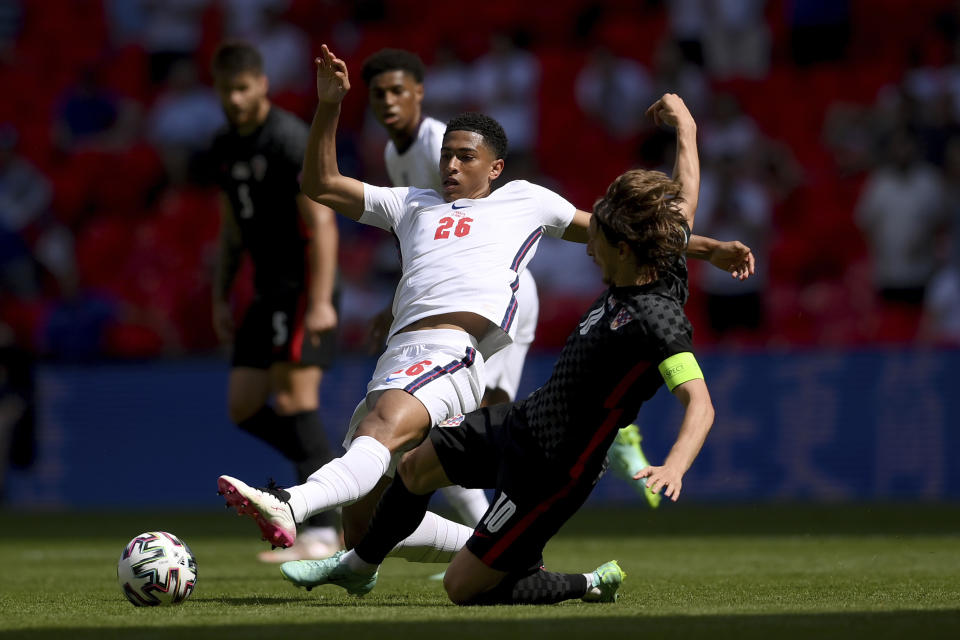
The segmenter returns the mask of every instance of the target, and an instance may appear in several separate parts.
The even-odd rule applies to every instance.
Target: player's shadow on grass
[[[37,629],[0,632],[0,638],[93,640],[130,638],[168,640],[172,635],[179,640],[222,638],[238,640],[263,638],[373,640],[413,638],[417,640],[451,640],[532,638],[571,639],[642,636],[646,638],[696,640],[719,640],[734,638],[738,640],[839,639],[880,640],[890,638],[954,639],[960,637],[960,610],[747,615],[650,616],[630,615],[631,611],[613,605],[570,608],[544,607],[506,607],[467,609],[451,607],[419,620],[363,619],[364,608],[374,617],[381,605],[355,608],[358,613],[349,612],[351,620],[321,621],[304,616],[298,625],[296,609],[284,609],[284,623],[217,625],[173,616],[156,618],[156,626],[129,626],[121,628]],[[354,608],[340,603],[339,608]]]
[[[207,604],[221,604],[231,606],[277,605],[303,602],[305,598],[292,597],[270,596],[227,597],[199,597],[193,596],[190,601],[201,601]]]
[[[337,608],[356,606],[364,606],[374,608],[406,608],[443,606],[450,603],[445,599],[432,602],[425,601],[421,598],[412,599],[404,596],[382,596],[374,603],[366,602],[362,599],[343,595],[339,592],[326,589],[326,593],[319,591],[315,595],[305,593],[300,597],[260,596],[236,597],[192,597],[191,601],[201,601],[207,604],[221,604],[226,606],[247,607],[295,603],[306,606]]]

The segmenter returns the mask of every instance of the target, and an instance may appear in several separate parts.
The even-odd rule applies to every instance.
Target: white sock
[[[409,536],[395,546],[388,556],[403,558],[410,562],[427,562],[446,563],[450,562],[455,554],[463,547],[473,532],[471,528],[441,517],[431,512],[427,512],[417,529]]]
[[[598,585],[594,583],[593,572],[583,574],[586,578],[586,588],[582,599],[586,601],[594,601],[599,600],[601,593]]]
[[[341,556],[339,562],[346,565],[354,572],[366,575],[371,575],[377,571],[379,565],[369,563],[361,559],[354,550],[349,550]]]
[[[390,451],[376,439],[368,436],[358,436],[352,441],[348,450],[344,455],[329,462],[309,476],[308,480],[303,484],[287,489],[291,496],[289,502],[296,521],[301,522],[313,515],[340,506],[351,504],[371,491],[387,470],[391,457]]]
[[[463,522],[469,526],[474,527],[478,524],[489,507],[489,502],[485,493],[482,489],[469,489],[455,485],[441,488],[442,495],[455,509]]]
[[[323,527],[311,527],[302,529],[298,532],[297,541],[315,541],[334,546],[339,546],[339,533],[336,527],[328,526]]]

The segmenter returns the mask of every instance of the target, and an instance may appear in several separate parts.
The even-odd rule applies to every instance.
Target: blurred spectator
[[[947,145],[944,158],[945,196],[945,223],[949,229],[950,241],[946,246],[947,261],[960,266],[960,136],[952,137]]]
[[[960,135],[960,121],[958,121],[951,96],[945,93],[940,93],[925,104],[922,113],[922,119],[917,125],[917,131],[918,139],[921,145],[922,156],[929,162],[937,166],[944,166],[946,159],[946,150],[949,142]]]
[[[874,151],[875,155],[882,156],[885,152],[883,144],[901,131],[915,131],[923,120],[922,113],[922,103],[901,83],[884,86],[878,91],[877,98],[871,112],[871,133],[877,147]]]
[[[72,260],[64,258],[65,253],[72,255],[72,235],[50,215],[49,209],[52,197],[52,190],[50,180],[16,153],[17,133],[10,125],[0,126],[0,288],[15,296],[28,298],[39,294],[41,288],[36,266],[42,266],[59,280],[65,272],[72,268]]]
[[[202,17],[211,0],[129,0],[133,2],[139,2],[143,12],[143,32],[141,41],[150,58],[150,79],[156,85],[162,85],[177,63],[186,59],[191,59],[200,46],[202,38]]]
[[[182,184],[187,178],[191,161],[197,153],[207,149],[216,131],[226,123],[218,100],[212,89],[200,83],[194,63],[189,60],[181,60],[175,64],[170,73],[166,87],[157,99],[148,115],[146,136],[161,153],[170,179],[173,184]]]
[[[668,17],[672,36],[680,49],[685,60],[700,67],[704,67],[704,55],[703,38],[707,17],[706,7],[709,0],[672,0],[667,3]]]
[[[24,231],[39,220],[47,211],[51,201],[52,194],[50,181],[16,153],[18,138],[17,131],[10,125],[0,125],[0,225],[17,232]]]
[[[644,67],[634,60],[618,57],[608,48],[601,45],[592,49],[586,64],[577,75],[575,91],[578,105],[591,118],[602,125],[613,138],[626,139],[637,133],[647,122],[645,111],[653,101],[653,90],[650,76]]]
[[[759,146],[758,151],[752,162],[757,183],[761,185],[775,208],[789,201],[803,183],[805,178],[803,169],[797,160],[789,146],[781,141],[764,139]]]
[[[28,467],[33,462],[36,452],[35,429],[35,404],[33,371],[34,367],[34,359],[31,353],[17,345],[13,331],[0,321],[0,502],[2,500],[8,463],[20,468]]]
[[[765,20],[764,11],[765,0],[712,0],[708,5],[710,28],[705,31],[704,44],[707,66],[713,76],[719,78],[739,77],[760,78],[766,74],[770,60],[770,33]]]
[[[745,158],[754,151],[760,138],[757,126],[751,117],[743,113],[737,100],[731,94],[718,94],[713,101],[713,110],[710,118],[704,120],[699,128],[701,135],[701,148],[704,159],[708,161],[731,156]]]
[[[790,34],[790,45],[794,63],[802,67],[827,62],[841,61],[844,57],[850,40],[852,28],[850,0],[793,0],[788,15]]]
[[[952,45],[960,40],[960,1],[954,0],[949,7],[945,8],[934,17],[934,23],[937,30],[948,44]]]
[[[936,82],[936,89],[946,92],[951,97],[954,111],[954,117],[960,119],[960,39],[952,44],[952,60],[948,66],[930,71],[934,78],[931,82]],[[910,87],[914,86],[918,83],[914,82]]]
[[[67,152],[96,149],[103,150],[118,150],[128,148],[138,134],[140,118],[140,108],[136,103],[121,96],[101,82],[99,70],[92,68],[83,69],[75,83],[66,89],[55,109],[55,119],[53,125],[53,136],[60,149]]]
[[[540,66],[536,57],[526,50],[527,36],[520,31],[511,36],[496,32],[491,38],[491,50],[475,62],[472,73],[474,95],[480,110],[498,121],[506,132],[509,142],[509,153],[516,165],[516,156],[530,153],[533,149],[538,128],[538,99],[540,76]]]
[[[903,75],[902,86],[914,99],[924,103],[931,102],[943,93],[945,89],[945,68],[925,64],[923,58],[923,52],[919,45],[914,45],[908,50],[907,61],[908,67]]]
[[[5,62],[9,61],[10,57],[23,26],[23,8],[20,0],[0,0],[0,62]]]
[[[40,351],[47,358],[71,362],[89,361],[108,356],[135,357],[154,357],[179,353],[180,336],[169,314],[155,307],[125,300],[109,289],[81,284],[76,269],[65,275],[61,283],[61,295],[53,302],[39,333]],[[134,271],[133,275],[143,279],[141,272]]]
[[[310,40],[302,30],[284,19],[282,6],[287,2],[273,3],[265,8],[260,29],[249,37],[250,42],[262,52],[264,71],[270,82],[270,91],[275,94],[288,91],[297,93],[312,94],[312,89],[315,85]]]
[[[40,290],[40,286],[36,266],[32,257],[30,248],[21,236],[0,223],[0,292],[5,296],[12,296],[25,299],[37,296]]]
[[[954,137],[948,143],[945,154],[944,181],[945,221],[948,231],[934,247],[939,264],[925,293],[922,336],[926,341],[960,346],[960,137]]]
[[[662,41],[655,54],[654,63],[653,96],[658,97],[666,93],[675,93],[681,97],[695,118],[700,118],[706,114],[710,98],[710,88],[701,68],[685,59],[679,46],[674,40],[667,38]]]
[[[847,176],[856,174],[869,168],[872,164],[875,151],[870,109],[857,104],[842,102],[836,102],[830,106],[825,117],[822,135],[824,146],[830,151],[839,174]]]
[[[924,342],[960,347],[960,262],[945,262],[935,273],[925,294],[921,335]]]
[[[754,276],[742,283],[719,269],[705,269],[700,271],[700,286],[706,294],[706,307],[711,327],[719,336],[738,330],[756,330],[762,327],[764,320],[763,294],[766,288],[769,261],[768,256],[772,220],[771,203],[763,188],[750,178],[741,158],[734,155],[725,155],[706,167],[702,174],[700,195],[695,224],[697,233],[721,240],[739,240],[751,247],[759,268]]]
[[[224,8],[224,36],[229,39],[250,40],[263,30],[265,18],[268,13],[282,15],[289,7],[289,0],[220,0]]]
[[[442,44],[435,52],[434,63],[427,68],[424,79],[424,88],[423,111],[433,117],[444,122],[467,109],[466,99],[469,94],[469,71],[449,44]]]
[[[934,270],[935,262],[933,248],[937,232],[944,220],[944,190],[937,171],[919,159],[916,139],[907,130],[899,130],[890,137],[886,148],[887,163],[871,173],[857,204],[856,220],[866,237],[873,263],[874,285],[881,297],[889,302],[904,303],[920,307],[926,286]]]
[[[107,351],[107,337],[109,329],[118,322],[120,311],[120,302],[104,292],[81,288],[75,277],[70,277],[64,282],[60,298],[54,302],[40,336],[41,351],[48,357],[68,361],[83,361],[102,357]]]
[[[264,62],[264,71],[270,82],[270,91],[274,94],[286,92],[309,92],[313,85],[313,69],[309,38],[303,30],[287,21],[284,16],[290,7],[290,0],[221,0],[224,4],[224,34],[227,39],[242,40],[255,46],[261,51]]]
[[[129,44],[140,44],[142,39],[146,20],[145,0],[104,0],[104,13],[112,42],[117,49]]]

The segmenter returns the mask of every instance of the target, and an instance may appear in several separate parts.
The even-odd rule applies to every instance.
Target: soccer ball
[[[117,570],[118,582],[126,597],[134,606],[154,606],[179,604],[190,596],[197,581],[197,563],[189,547],[175,535],[160,531],[141,533],[126,545],[119,559]]]

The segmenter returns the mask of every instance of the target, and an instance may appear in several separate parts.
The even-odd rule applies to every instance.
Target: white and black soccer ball
[[[197,563],[190,549],[179,537],[166,532],[155,531],[139,534],[125,546],[118,563],[117,574],[119,584],[128,600],[135,606],[154,606],[179,604],[191,595],[197,580]]]

